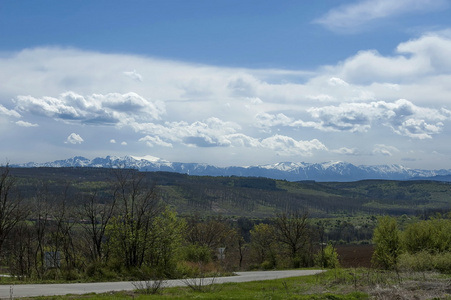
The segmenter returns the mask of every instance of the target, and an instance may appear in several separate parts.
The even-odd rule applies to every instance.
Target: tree
[[[378,223],[374,231],[373,237],[373,241],[375,244],[375,248],[372,259],[373,263],[374,263],[385,269],[392,269],[397,270],[399,259],[399,257],[402,252],[402,245],[401,238],[396,219],[392,217],[386,216],[378,218]]]
[[[278,215],[274,220],[274,224],[276,231],[276,240],[287,248],[292,262],[293,267],[299,267],[301,262],[300,252],[304,249],[305,250],[309,241],[308,218],[308,213],[298,211],[294,211],[290,213],[285,212]]]
[[[213,251],[217,249],[216,248],[224,246],[227,244],[229,239],[233,236],[234,232],[226,220],[219,216],[217,217],[212,217],[204,221],[201,220],[199,216],[192,216],[188,220],[188,230],[186,238],[189,243],[208,247]]]
[[[91,260],[94,262],[98,262],[102,260],[104,255],[103,246],[105,238],[105,234],[110,221],[115,211],[116,205],[116,197],[113,193],[112,199],[104,199],[103,203],[100,203],[97,191],[95,191],[88,195],[87,199],[83,204],[81,210],[81,216],[88,221],[82,225],[89,239]]]
[[[2,248],[5,241],[10,233],[15,227],[19,222],[25,220],[28,214],[28,210],[22,205],[22,199],[19,194],[14,188],[16,183],[15,178],[11,176],[10,171],[8,164],[4,167],[0,168],[1,173],[0,176],[0,253],[2,253]]]
[[[276,259],[275,238],[276,233],[275,232],[274,227],[268,224],[261,223],[255,226],[250,232],[251,236],[251,247],[256,258],[259,264],[261,265],[264,263],[269,268],[274,268],[276,265],[277,259]]]
[[[117,203],[119,211],[119,215],[112,219],[109,233],[113,249],[116,253],[116,257],[122,260],[126,268],[141,267],[144,262],[146,251],[148,247],[148,240],[151,230],[153,219],[162,211],[155,184],[149,185],[146,181],[144,175],[134,170],[128,170],[120,169],[115,172],[117,186],[115,194],[117,198]]]
[[[35,272],[39,278],[43,278],[46,269],[45,262],[45,250],[49,233],[51,214],[51,207],[53,207],[52,203],[50,203],[48,188],[47,184],[43,183],[37,186],[34,198],[33,213],[32,217],[36,219],[33,225],[33,229],[36,242],[34,248],[34,254]]]
[[[182,243],[182,234],[185,229],[186,223],[181,219],[177,218],[176,213],[168,208],[165,208],[160,215],[154,218],[152,224],[150,232],[147,241],[147,249],[145,257],[145,264],[151,268],[153,273],[152,276],[156,276],[157,278],[174,276],[176,267],[176,263],[175,259],[179,251]]]

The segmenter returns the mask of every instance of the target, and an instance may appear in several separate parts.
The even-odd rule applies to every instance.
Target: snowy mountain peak
[[[288,162],[282,162],[273,164],[242,167],[238,167],[234,166],[222,168],[206,164],[192,163],[171,162],[149,155],[144,156],[128,156],[120,157],[114,156],[98,157],[91,160],[84,157],[78,156],[64,160],[58,160],[53,162],[41,163],[37,163],[31,162],[23,164],[11,164],[11,167],[90,167],[113,168],[134,168],[143,171],[160,171],[173,172],[193,175],[212,176],[242,176],[263,177],[293,181],[309,180],[322,181],[353,181],[369,179],[406,180],[414,177],[418,178],[422,178],[447,175],[451,174],[451,170],[423,170],[411,169],[398,165],[385,165],[369,166],[361,165],[357,166],[352,164],[340,161],[332,161],[320,163]]]
[[[145,155],[147,156],[138,157],[140,156],[129,156],[132,158],[136,160],[145,160],[151,162],[157,162],[161,160],[160,158],[149,155]]]

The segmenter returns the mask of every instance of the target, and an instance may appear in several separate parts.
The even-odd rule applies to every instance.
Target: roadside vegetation
[[[32,299],[60,299],[64,300],[69,299],[189,299],[265,299],[336,300],[344,299],[349,300],[384,299],[388,300],[397,299],[407,300],[416,299],[420,300],[427,299],[451,299],[451,288],[449,284],[450,278],[437,273],[430,272],[424,273],[400,273],[400,277],[393,271],[384,271],[375,269],[361,268],[342,269],[338,268],[317,275],[273,280],[242,283],[229,283],[217,285],[204,285],[199,290],[188,287],[159,288],[158,290],[138,289],[134,291],[129,291],[99,294],[75,295],[44,297],[38,297]]]

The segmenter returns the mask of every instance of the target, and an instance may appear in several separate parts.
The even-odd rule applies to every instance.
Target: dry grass
[[[372,286],[368,286],[365,291],[374,299],[383,300],[415,300],[438,299],[451,299],[451,278],[445,278],[437,273],[402,273],[396,282],[379,284]]]

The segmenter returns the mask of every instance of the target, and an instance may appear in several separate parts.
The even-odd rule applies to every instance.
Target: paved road
[[[113,291],[134,290],[137,282],[103,282],[99,283],[82,283],[60,284],[32,284],[16,285],[12,286],[8,285],[0,285],[0,299],[10,299],[11,294],[14,298],[19,297],[48,296],[72,294],[99,293],[103,293]],[[203,283],[207,284],[212,282],[216,283],[239,282],[243,282],[274,279],[299,276],[313,275],[322,272],[319,270],[287,270],[285,271],[264,271],[242,272],[235,272],[239,276],[234,276],[211,278],[205,278]],[[186,282],[182,280],[167,280],[164,285],[170,287],[175,286],[185,286]]]

